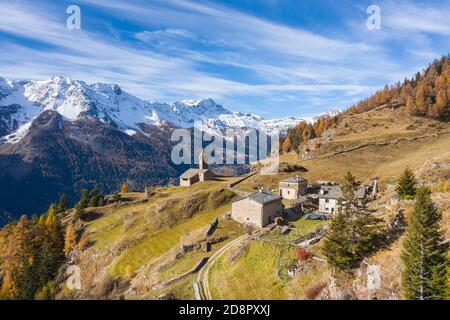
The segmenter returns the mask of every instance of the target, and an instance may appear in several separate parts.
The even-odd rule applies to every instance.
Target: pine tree
[[[94,196],[90,198],[88,205],[88,207],[97,207],[98,200],[98,196]]]
[[[81,202],[78,202],[75,206],[75,217],[73,218],[77,219],[81,219],[85,213],[84,208]]]
[[[282,150],[286,153],[291,151],[291,142],[288,136],[284,141],[282,145]]]
[[[64,240],[63,233],[61,229],[61,225],[56,213],[56,206],[52,204],[47,212],[45,223],[45,231],[47,244],[46,245],[47,252],[47,256],[46,260],[48,261],[47,267],[47,271],[50,277],[56,270],[58,263],[63,260],[64,250]]]
[[[333,267],[339,270],[343,270],[351,268],[354,264],[354,257],[353,252],[351,252],[348,234],[348,224],[349,220],[347,214],[339,211],[333,218],[327,236],[326,236],[322,250],[329,264]]]
[[[41,215],[39,218],[35,215],[31,220],[24,216],[17,221],[5,226],[0,232],[0,269],[3,277],[2,278],[0,290],[0,298],[13,299],[33,299],[38,291],[51,279],[55,276],[58,266],[63,260],[63,239],[60,230],[60,225],[57,214],[57,206],[52,204],[46,214]]]
[[[400,178],[398,184],[396,188],[396,191],[400,198],[405,200],[406,199],[414,199],[414,197],[416,193],[416,188],[417,182],[414,175],[412,171],[407,167]]]
[[[60,200],[57,207],[57,213],[61,215],[62,214],[68,209],[68,203],[65,194],[63,193],[60,198]]]
[[[128,185],[125,183],[123,183],[121,187],[121,193],[128,193]]]
[[[358,184],[350,171],[346,173],[342,187],[343,198],[339,202],[339,211],[332,220],[330,229],[325,239],[323,250],[329,264],[339,271],[355,267],[367,256],[379,246],[379,241],[383,233],[382,221],[374,216],[365,209],[364,203],[359,203],[356,195],[356,191]]]
[[[99,198],[102,197],[99,192],[97,188],[95,186],[89,194],[89,207],[96,207],[98,206]]]
[[[114,192],[112,197],[112,201],[115,202],[117,202],[121,200],[121,196],[118,192]]]
[[[448,247],[444,242],[444,235],[440,228],[442,217],[441,213],[432,201],[430,195],[430,190],[425,187],[420,187],[417,192],[415,206],[409,223],[406,232],[401,256],[404,266],[402,277],[402,283],[404,290],[405,297],[408,299],[420,300],[445,299],[448,288],[448,266],[447,253]]]
[[[410,96],[407,98],[406,107],[409,113],[414,114],[416,112],[416,108],[413,97],[411,96]]]
[[[81,192],[81,195],[79,203],[80,204],[82,209],[83,209],[87,208],[89,201],[89,191],[87,189],[83,189]]]
[[[64,238],[64,252],[66,257],[68,257],[69,253],[75,248],[77,243],[76,240],[76,234],[74,226],[71,222],[66,228]]]

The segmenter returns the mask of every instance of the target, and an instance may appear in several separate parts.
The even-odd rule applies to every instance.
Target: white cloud
[[[175,29],[169,28],[164,30],[146,31],[138,32],[134,34],[135,38],[144,42],[159,42],[167,40],[180,39],[186,39],[193,40],[196,38],[194,34],[186,30],[182,29]]]
[[[112,25],[110,34],[85,28],[79,31],[70,31],[52,9],[25,2],[4,3],[0,12],[0,31],[40,43],[49,48],[33,47],[7,39],[2,40],[2,54],[0,58],[1,76],[17,78],[45,78],[56,74],[93,82],[117,82],[126,90],[143,98],[170,101],[182,98],[197,98],[212,97],[223,102],[257,98],[267,105],[282,101],[296,101],[306,104],[321,104],[327,109],[326,100],[343,108],[351,104],[356,97],[367,95],[374,90],[381,81],[390,82],[402,79],[414,66],[405,66],[402,60],[392,59],[382,44],[393,39],[386,37],[376,42],[343,34],[325,35],[272,22],[215,4],[180,0],[156,0],[142,3],[118,1],[79,0],[81,6],[93,5],[113,16],[134,22],[134,30],[142,30],[132,34],[135,40],[122,41],[119,34],[129,32]],[[414,9],[405,12],[403,16],[390,18],[389,11],[382,5],[382,14],[388,13],[384,21],[392,28],[402,27],[400,22],[415,13]],[[434,50],[424,50],[425,38],[420,47],[411,47],[408,53],[427,60]],[[432,11],[435,26],[427,28],[446,34],[441,14]],[[423,20],[415,30],[422,33],[425,29]],[[240,71],[225,73],[226,68]],[[207,69],[205,65],[213,65],[218,68]],[[208,50],[198,50],[196,45],[204,47]],[[158,45],[156,51],[151,45]],[[188,43],[193,46],[182,45]]]
[[[428,3],[424,4],[402,1],[404,2],[396,3],[385,2],[383,10],[384,15],[383,20],[386,26],[397,31],[406,31],[418,33],[425,33],[438,34],[448,36],[450,35],[450,17],[449,19],[450,6],[449,2],[444,1],[440,1],[438,9]]]

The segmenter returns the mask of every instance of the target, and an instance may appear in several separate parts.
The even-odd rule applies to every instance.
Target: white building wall
[[[337,199],[331,199],[323,198],[319,198],[319,212],[322,213],[334,214],[338,212],[338,203]],[[328,203],[327,201],[328,199]]]

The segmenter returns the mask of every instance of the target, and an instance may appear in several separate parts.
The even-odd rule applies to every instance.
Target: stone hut
[[[260,191],[249,195],[232,202],[232,210],[231,217],[235,220],[240,223],[251,225],[262,228],[270,224],[274,223],[276,217],[280,217],[283,211],[282,198],[268,192]]]
[[[295,200],[300,198],[307,193],[307,185],[308,183],[306,179],[302,178],[298,176],[288,178],[280,181],[279,188],[280,196],[285,199],[290,199]]]

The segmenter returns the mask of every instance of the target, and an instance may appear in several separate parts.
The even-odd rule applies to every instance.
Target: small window
[[[329,203],[329,199],[327,197],[325,200],[325,203]]]

